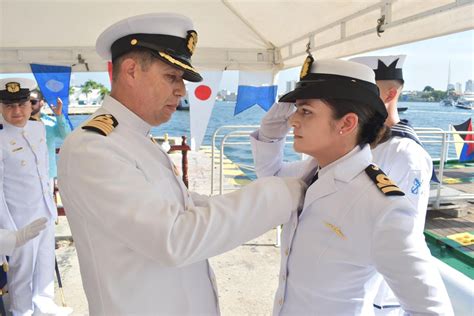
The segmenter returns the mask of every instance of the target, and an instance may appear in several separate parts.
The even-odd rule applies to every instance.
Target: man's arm
[[[55,116],[56,120],[56,124],[54,125],[53,132],[55,138],[62,140],[64,140],[71,131],[69,125],[66,121],[65,118],[64,114],[62,113],[63,103],[61,99],[57,97],[57,104],[56,106],[52,105],[53,112]]]
[[[64,204],[66,209],[86,222],[103,227],[103,232],[143,256],[167,266],[182,266],[203,260],[229,250],[289,220],[292,211],[296,210],[302,199],[303,187],[292,180],[293,185],[287,180],[273,177],[259,180],[229,194],[209,198],[206,203],[184,209],[181,203],[174,198],[174,192],[179,186],[173,183],[176,179],[167,177],[151,182],[145,178],[143,171],[138,168],[132,153],[127,153],[124,147],[104,139],[101,135],[81,139],[82,145],[76,146],[67,143],[63,148],[59,165],[59,183]]]

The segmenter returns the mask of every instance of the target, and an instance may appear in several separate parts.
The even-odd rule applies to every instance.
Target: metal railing
[[[432,144],[440,146],[439,157],[431,156],[433,161],[439,161],[439,169],[437,175],[440,183],[436,185],[436,195],[429,198],[434,208],[439,208],[442,202],[474,199],[474,194],[462,193],[456,196],[443,197],[441,193],[446,162],[450,159],[449,154],[450,145],[460,142],[454,139],[453,135],[474,135],[474,132],[445,131],[439,128],[428,128],[416,127],[415,130],[420,140],[425,145]],[[212,138],[211,161],[211,195],[214,194],[214,174],[216,155],[216,141],[220,139],[218,160],[219,166],[219,194],[222,194],[224,190],[224,168],[223,163],[224,151],[226,147],[238,145],[239,146],[251,144],[247,137],[255,130],[258,129],[259,125],[230,125],[219,127],[213,134]],[[464,143],[474,143],[474,141],[461,141]],[[285,143],[292,143],[292,140]],[[289,134],[290,138],[293,134]],[[237,139],[239,141],[231,141]]]

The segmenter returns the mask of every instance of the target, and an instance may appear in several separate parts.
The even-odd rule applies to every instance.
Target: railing
[[[462,193],[456,196],[442,197],[441,192],[443,184],[443,178],[445,170],[445,164],[449,159],[449,148],[450,144],[454,144],[460,142],[453,139],[453,134],[462,135],[474,135],[474,132],[445,131],[439,128],[421,128],[416,127],[415,130],[422,143],[426,145],[433,144],[440,146],[439,157],[432,157],[433,161],[439,161],[439,169],[437,175],[440,183],[436,185],[436,192],[435,196],[430,197],[430,202],[435,209],[440,208],[441,203],[444,202],[474,199],[474,194]],[[227,126],[222,126],[213,133],[211,152],[212,157],[211,162],[211,185],[210,192],[212,196],[215,192],[215,180],[214,174],[217,144],[217,140],[221,139],[219,146],[218,158],[219,174],[219,186],[218,191],[221,195],[224,190],[223,158],[225,148],[229,146],[234,146],[249,145],[250,143],[247,137],[260,126],[256,125],[229,125]],[[474,143],[474,141],[463,141],[463,143]],[[231,141],[234,139],[238,139],[238,141]],[[292,143],[292,140],[285,143]],[[245,169],[250,169],[247,165]],[[291,133],[289,135],[291,140]]]

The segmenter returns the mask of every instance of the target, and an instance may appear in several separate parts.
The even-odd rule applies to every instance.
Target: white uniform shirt
[[[208,198],[190,196],[180,177],[173,172],[173,164],[160,146],[152,142],[149,137],[150,126],[113,98],[107,96],[102,107],[93,115],[111,113],[118,121],[118,126],[107,136],[77,128],[66,140],[61,150],[58,170],[60,191],[77,249],[83,282],[91,315],[154,315],[158,314],[177,315],[218,314],[217,292],[212,271],[206,259],[229,250],[288,220],[291,212],[290,192],[280,179],[274,178],[258,181],[230,194]]]
[[[413,139],[405,137],[395,136],[386,141],[372,150],[373,160],[389,177],[393,181],[400,187],[417,211],[413,215],[415,222],[415,229],[423,232],[425,224],[426,214],[430,191],[430,183],[433,166],[431,157],[420,144],[416,143]],[[379,307],[399,305],[398,301],[395,296],[386,283],[382,278],[378,293],[375,298],[374,304]],[[413,134],[415,133],[412,128],[404,124],[400,124],[395,126]]]
[[[364,170],[372,161],[370,149],[367,145],[362,150],[357,147],[350,153],[320,170],[318,180],[308,188],[302,213],[299,217],[294,213],[289,222],[283,225],[281,267],[279,285],[275,298],[274,315],[372,315],[378,272],[382,274],[393,289],[406,312],[414,315],[426,313],[452,315],[452,309],[443,283],[424,240],[422,233],[413,229],[415,211],[406,197],[390,197],[383,195]],[[259,142],[257,132],[251,137],[257,174],[263,177],[271,174],[300,176],[310,180],[317,165],[315,159],[284,165],[281,159],[284,140],[271,143]]]
[[[2,189],[2,201],[0,201],[0,228],[15,230],[29,224],[31,220],[44,216],[50,219],[56,219],[57,213],[51,192],[48,173],[48,159],[45,134],[45,129],[42,123],[29,120],[22,129],[3,121],[3,128],[0,132],[0,185]]]

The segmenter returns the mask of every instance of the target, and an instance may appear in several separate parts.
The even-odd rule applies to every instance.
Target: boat
[[[465,94],[459,98],[455,106],[458,108],[470,110],[473,110],[474,108],[474,94]]]
[[[408,110],[408,107],[398,107],[397,109],[399,113],[404,112]]]
[[[451,98],[448,98],[444,99],[440,101],[440,105],[445,106],[453,106],[457,103]]]

